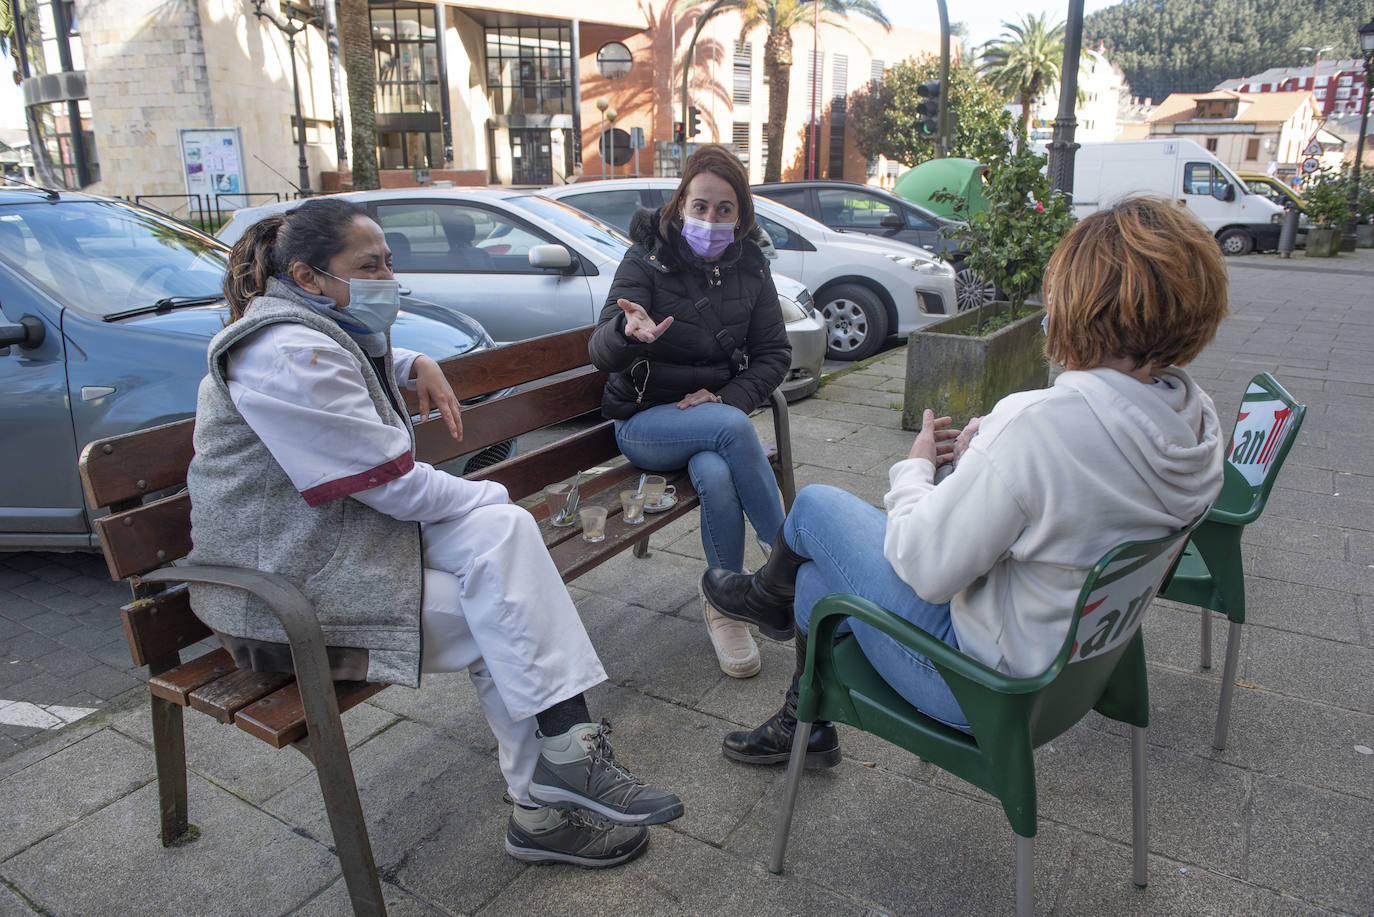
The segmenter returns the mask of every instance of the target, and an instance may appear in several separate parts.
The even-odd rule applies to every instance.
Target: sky
[[[951,24],[962,21],[968,25],[971,44],[980,44],[999,37],[1003,21],[1018,22],[1022,15],[1048,13],[1051,22],[1064,20],[1067,16],[1067,2],[1057,5],[1049,5],[1030,0],[957,0],[947,4]],[[880,5],[894,24],[939,33],[939,22],[937,8],[933,0],[879,0]],[[1084,15],[1114,4],[1120,0],[1084,0]]]

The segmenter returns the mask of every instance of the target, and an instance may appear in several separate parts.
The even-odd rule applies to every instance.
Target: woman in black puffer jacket
[[[746,515],[762,543],[772,543],[785,517],[776,483],[748,414],[765,402],[790,368],[791,351],[767,260],[759,248],[747,175],[740,161],[721,145],[706,145],[687,159],[682,182],[667,205],[657,212],[637,212],[630,228],[634,244],[620,265],[589,348],[592,364],[611,373],[603,398],[603,415],[616,421],[616,436],[622,452],[638,467],[659,471],[687,468],[700,499],[702,542],[709,566],[742,571]],[[748,677],[760,671],[759,653],[746,627],[719,614],[703,599],[703,614],[723,670],[734,677]]]

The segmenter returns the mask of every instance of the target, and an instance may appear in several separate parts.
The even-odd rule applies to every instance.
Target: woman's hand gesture
[[[412,365],[411,378],[415,380],[420,416],[425,417],[433,410],[438,410],[449,432],[455,440],[462,440],[462,427],[459,402],[442,370],[432,358],[421,355],[416,357]]]
[[[936,418],[932,410],[926,409],[923,413],[922,426],[910,451],[909,458],[923,458],[937,466],[951,460],[956,446],[952,441],[959,435],[959,431],[947,429],[952,420],[949,416]]]
[[[672,324],[674,317],[670,316],[656,325],[642,306],[621,297],[616,303],[625,315],[624,332],[626,336],[646,343],[653,342]]]

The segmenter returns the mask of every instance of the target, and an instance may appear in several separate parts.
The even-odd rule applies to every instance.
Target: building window
[[[1259,156],[1259,152],[1260,142],[1258,138],[1249,138],[1246,144],[1246,154],[1245,158],[1248,160],[1258,160]]]
[[[519,116],[534,115],[571,114],[573,109],[571,94],[571,52],[570,31],[568,27],[511,26],[486,29],[487,87],[493,115]]]
[[[1205,143],[1205,147],[1208,152],[1216,152],[1218,148],[1218,142],[1217,138],[1206,138]]]
[[[827,176],[833,179],[842,178],[844,173],[844,144],[846,131],[847,91],[847,55],[837,54],[833,57],[832,72],[830,127]]]
[[[373,7],[370,12],[376,74],[376,105],[379,166],[383,169],[410,169],[439,167],[445,160],[442,122],[443,100],[441,94],[443,80],[435,10],[432,5],[411,4],[386,7]],[[307,139],[311,132],[311,123],[307,121]]]
[[[749,122],[734,122],[732,132],[732,144],[734,151],[738,157],[747,167],[750,161],[750,145],[749,140],[750,126]]]
[[[899,163],[890,160],[887,165],[887,175],[890,180],[894,180],[898,177]]]
[[[627,75],[632,68],[632,59],[630,51],[622,42],[612,41],[603,45],[598,52],[596,58],[598,72],[604,77],[611,80],[619,79]]]
[[[885,66],[882,60],[875,59],[871,61],[870,68],[870,82],[874,87],[882,82]]]
[[[734,54],[732,100],[734,105],[748,105],[751,101],[752,69],[752,42],[736,42]]]

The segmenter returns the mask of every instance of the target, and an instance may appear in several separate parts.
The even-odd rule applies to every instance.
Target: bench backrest
[[[425,420],[416,426],[417,454],[421,460],[438,463],[598,409],[606,375],[588,365],[588,342],[592,329],[587,327],[442,361],[441,366],[460,400],[466,401],[496,392],[506,392],[463,409],[464,438],[454,442],[440,420]],[[113,579],[139,575],[185,556],[190,549],[190,502],[183,488],[192,453],[193,418],[93,442],[82,451],[79,468],[90,509],[110,512],[93,523]],[[619,454],[608,420],[559,442],[475,472],[471,478],[501,481],[518,500],[567,475],[567,467],[590,467]],[[407,393],[409,409],[417,410],[413,394]]]

